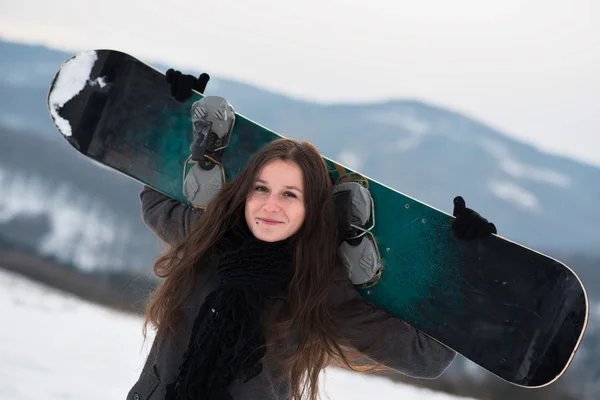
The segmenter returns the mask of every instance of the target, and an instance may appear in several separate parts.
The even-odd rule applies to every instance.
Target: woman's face
[[[301,226],[305,216],[303,177],[301,169],[295,163],[277,159],[266,164],[258,174],[252,190],[245,203],[245,218],[249,228],[257,239],[268,242],[274,242],[286,239],[298,231]]]

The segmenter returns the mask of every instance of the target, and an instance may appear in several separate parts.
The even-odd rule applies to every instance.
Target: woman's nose
[[[269,211],[278,211],[280,208],[279,200],[276,194],[271,194],[266,201],[265,205],[265,209]]]

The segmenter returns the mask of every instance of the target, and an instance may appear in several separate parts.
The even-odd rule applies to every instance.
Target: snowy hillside
[[[0,400],[59,400],[79,399],[84,392],[86,400],[111,400],[123,399],[138,376],[151,343],[142,343],[142,318],[123,314],[93,305],[0,269],[0,313],[3,322],[0,337]],[[322,394],[323,399],[362,400],[366,398],[420,400],[451,400],[460,398],[406,385],[392,383],[382,378],[361,376],[332,368],[322,379],[324,383]]]
[[[13,239],[25,242],[35,239],[35,243],[26,243],[36,246],[41,254],[50,255],[65,263],[72,263],[84,270],[94,270],[109,267],[119,270],[133,266],[149,266],[156,249],[148,246],[150,235],[138,220],[138,225],[132,224],[133,218],[126,218],[100,199],[80,190],[67,180],[60,182],[49,182],[37,174],[26,174],[21,172],[7,173],[0,161],[0,185],[3,194],[0,198],[0,225],[9,222],[16,216],[45,217],[49,219],[48,231],[41,238],[26,231],[19,234],[17,226],[4,229]],[[146,242],[140,240],[140,228],[144,229]]]

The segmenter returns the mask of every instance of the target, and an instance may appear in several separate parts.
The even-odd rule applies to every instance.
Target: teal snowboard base
[[[361,181],[370,192],[374,203],[374,225],[369,232],[376,242],[384,269],[370,283],[358,287],[363,296],[506,381],[522,387],[542,387],[558,379],[569,365],[582,339],[588,321],[588,300],[584,287],[573,271],[560,262],[497,235],[473,242],[462,242],[456,239],[451,228],[453,217],[326,158],[334,183],[349,178]],[[110,50],[99,50],[76,54],[62,64],[51,84],[47,100],[48,110],[59,132],[80,153],[186,204],[191,204],[184,192],[184,181],[195,164],[190,162],[190,147],[193,137],[192,105],[203,97],[195,92],[189,101],[181,103],[172,99],[164,74],[127,54]],[[208,164],[218,161],[222,164],[214,178],[233,179],[257,149],[282,136],[235,112],[235,119],[225,147],[206,159]]]

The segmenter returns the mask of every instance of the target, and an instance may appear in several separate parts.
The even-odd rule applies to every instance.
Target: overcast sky
[[[112,48],[130,53],[144,60],[207,72],[216,77],[231,78],[292,96],[322,102],[358,102],[413,98],[465,113],[509,135],[554,153],[563,153],[600,166],[600,0],[512,0],[492,1],[470,0],[339,0],[273,0],[186,1],[80,0],[20,0],[3,2],[0,6],[0,34],[2,39],[41,44],[67,51]]]

